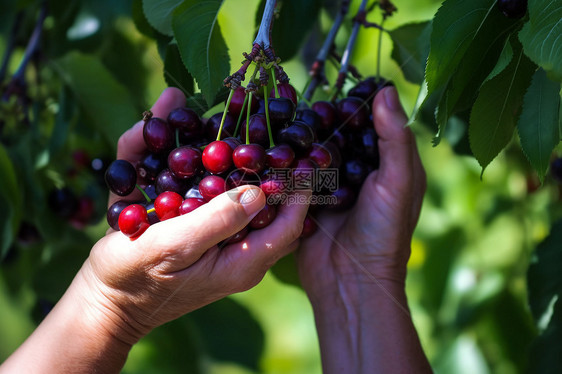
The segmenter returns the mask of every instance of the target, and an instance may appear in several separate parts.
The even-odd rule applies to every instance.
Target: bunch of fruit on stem
[[[141,189],[147,201],[134,202],[124,199],[112,204],[107,213],[108,225],[135,240],[152,224],[191,212],[220,194],[241,185],[252,184],[259,186],[268,198],[266,206],[243,230],[226,241],[230,243],[242,240],[250,230],[258,230],[267,226],[275,219],[277,208],[281,198],[300,188],[312,189],[314,195],[326,195],[329,203],[311,205],[309,214],[320,214],[321,209],[344,210],[351,207],[363,182],[369,173],[378,167],[377,136],[372,125],[370,105],[375,94],[385,83],[369,77],[350,90],[347,97],[334,102],[318,101],[307,107],[298,103],[295,90],[286,80],[273,83],[275,87],[268,92],[267,84],[260,90],[251,91],[241,86],[232,90],[223,113],[218,113],[207,119],[202,119],[191,109],[182,107],[172,110],[167,118],[152,117],[151,113],[145,113],[143,133],[148,152],[135,166],[125,160],[116,160],[108,168],[105,177],[109,190],[124,198],[137,188]],[[319,186],[315,172],[326,169],[332,173],[330,187]],[[316,230],[315,220],[309,216],[305,222],[302,235],[309,236]]]

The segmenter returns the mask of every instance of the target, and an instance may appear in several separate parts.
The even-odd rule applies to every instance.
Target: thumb
[[[184,269],[198,260],[207,250],[223,240],[233,235],[246,226],[249,222],[265,205],[265,195],[258,187],[246,185],[226,192],[214,198],[208,203],[185,215],[180,216],[152,225],[136,242],[147,255],[152,263],[169,262],[166,271],[176,271]]]
[[[373,103],[373,118],[376,131],[379,137],[380,166],[377,173],[379,178],[385,181],[391,182],[394,187],[401,189],[407,188],[411,181],[412,159],[413,151],[415,147],[415,139],[410,129],[405,126],[407,122],[407,117],[400,103],[398,93],[393,86],[382,89],[376,96]]]

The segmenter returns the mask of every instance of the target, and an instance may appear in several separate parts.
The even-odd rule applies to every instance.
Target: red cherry
[[[194,210],[203,205],[206,203],[204,199],[198,198],[186,198],[181,205],[179,209],[180,216],[189,213]]]
[[[203,164],[206,169],[210,172],[214,174],[219,174],[226,171],[231,167],[233,162],[232,157],[233,150],[229,144],[223,141],[213,141],[207,146],[203,152],[202,159]]]
[[[279,96],[282,97],[287,98],[292,100],[295,105],[296,106],[298,102],[296,91],[292,85],[288,83],[281,83],[277,85]],[[275,97],[275,90],[274,87],[270,93],[270,97]]]
[[[132,240],[136,239],[145,232],[150,225],[148,220],[148,216],[146,210],[142,205],[138,204],[132,204],[127,207],[121,212],[119,216],[118,223],[120,231]]]
[[[173,150],[168,156],[168,164],[169,168],[177,178],[186,179],[193,177],[202,170],[202,163],[201,159],[202,155],[200,150],[191,146],[183,146]]]
[[[180,215],[179,209],[183,202],[183,198],[178,193],[171,191],[166,191],[159,195],[156,199],[154,203],[154,207],[157,215],[160,220],[163,221]]]
[[[242,144],[236,148],[233,154],[233,160],[236,167],[243,170],[243,171],[259,173],[264,170],[265,166],[266,158],[266,154],[264,149],[261,145],[257,144]]]
[[[202,179],[199,185],[199,191],[206,202],[210,201],[215,197],[225,192],[226,190],[226,183],[224,179],[218,176],[213,175],[209,175]]]
[[[332,156],[330,151],[326,147],[321,144],[317,143],[313,143],[311,147],[308,152],[308,157],[317,164],[320,169],[324,169],[330,167],[332,160]]]
[[[225,245],[236,243],[241,241],[248,235],[249,231],[248,225],[244,227],[244,228],[235,234],[221,242]]]
[[[277,212],[275,206],[266,204],[262,210],[250,221],[249,226],[254,229],[260,229],[265,227],[269,225],[275,218]]]
[[[246,94],[244,87],[240,86],[234,91],[228,110],[230,114],[235,118],[238,118],[242,110]],[[256,113],[259,107],[259,104],[256,96],[252,95],[251,106],[250,110],[252,114]]]

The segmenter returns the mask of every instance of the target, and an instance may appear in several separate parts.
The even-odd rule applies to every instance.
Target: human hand
[[[372,283],[381,280],[388,280],[402,284],[405,279],[406,266],[410,253],[410,241],[420,213],[422,201],[426,186],[425,173],[418,154],[414,137],[410,129],[405,126],[407,120],[394,87],[386,87],[375,97],[373,107],[373,117],[376,131],[379,136],[380,167],[369,175],[363,185],[355,205],[350,211],[339,213],[324,213],[318,220],[319,229],[313,236],[303,241],[297,253],[300,279],[312,302],[323,302],[329,294],[336,296],[340,282],[363,283]]]
[[[219,196],[191,213],[155,224],[134,241],[112,230],[96,244],[79,274],[84,280],[85,303],[96,301],[92,308],[100,308],[101,317],[116,321],[121,333],[133,342],[155,327],[230,294],[251,288],[259,282],[269,267],[282,257],[296,248],[296,240],[300,234],[307,206],[302,205],[280,206],[275,221],[266,228],[251,232],[244,241],[219,248],[216,244],[238,232],[262,209],[265,203],[265,196],[258,187],[242,186]],[[117,159],[127,159],[134,164],[142,158],[147,150],[142,135],[143,122],[139,122],[122,135],[118,143]],[[155,117],[166,118],[170,111],[186,104],[182,92],[174,88],[166,89],[151,110]],[[111,194],[109,205],[121,198]],[[127,197],[134,200],[137,196]]]

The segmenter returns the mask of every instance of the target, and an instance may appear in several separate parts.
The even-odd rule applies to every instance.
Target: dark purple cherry
[[[332,157],[332,164],[331,162],[330,168],[339,168],[342,164],[342,157],[339,148],[332,142],[327,142],[323,144],[329,151]]]
[[[264,149],[261,145],[257,144],[242,144],[236,148],[233,154],[233,160],[236,167],[244,171],[249,172],[259,173],[264,170],[266,161],[266,154]]]
[[[526,14],[528,1],[526,0],[498,0],[498,6],[501,12],[507,17],[516,19],[521,18]]]
[[[551,162],[550,167],[550,173],[553,179],[557,181],[558,182],[562,183],[562,157],[557,157]]]
[[[211,200],[215,197],[225,192],[226,190],[226,183],[224,179],[218,176],[214,175],[210,175],[203,178],[199,184],[199,191],[203,199],[207,202]]]
[[[276,207],[272,205],[266,204],[262,210],[250,221],[249,226],[254,229],[261,229],[269,225],[275,219],[277,211],[276,212]]]
[[[321,144],[317,143],[313,143],[307,154],[308,159],[309,158],[317,164],[319,168],[324,169],[330,167],[332,164],[332,157],[331,153],[328,148]]]
[[[320,117],[314,110],[305,108],[304,109],[300,109],[296,111],[296,115],[295,119],[303,122],[312,128],[316,132],[321,128],[322,122]]]
[[[280,128],[287,124],[293,117],[295,113],[295,104],[288,98],[281,97],[279,98],[270,98],[268,101],[268,109],[270,121],[271,125],[275,128]]]
[[[384,87],[392,85],[392,82],[382,78],[378,80],[374,77],[368,77],[360,82],[348,92],[348,96],[353,97],[357,97],[366,102],[371,107],[374,98],[379,91]]]
[[[152,225],[156,223],[160,222],[160,220],[155,210],[149,213],[148,211],[154,209],[154,205],[155,203],[154,201],[150,202],[151,203],[145,202],[140,205],[143,205],[147,211],[147,216],[149,224]]]
[[[210,117],[207,122],[204,126],[204,133],[207,139],[211,141],[216,140],[222,119],[224,113],[220,112]],[[221,140],[228,137],[232,137],[236,128],[237,119],[232,116],[227,113],[225,119],[221,133]]]
[[[244,87],[240,86],[234,91],[228,110],[229,114],[234,118],[238,119],[239,116],[242,110],[246,94]],[[258,110],[259,106],[257,98],[252,94],[251,107],[251,114],[255,114]],[[246,107],[243,112],[246,113]]]
[[[170,150],[173,146],[175,141],[175,133],[166,121],[160,118],[152,117],[145,122],[143,130],[143,137],[149,151],[153,153],[163,153]]]
[[[195,185],[192,186],[194,187],[189,188],[187,192],[185,193],[184,198],[185,199],[195,198],[204,199],[199,191],[199,185],[197,184]]]
[[[168,157],[168,166],[177,178],[184,179],[191,178],[201,172],[203,167],[202,160],[202,154],[199,149],[191,146],[183,146],[173,150]]]
[[[239,145],[243,143],[240,140],[240,139],[233,137],[229,137],[222,140],[227,143],[232,149],[233,150]]]
[[[352,131],[358,131],[369,124],[369,117],[368,106],[360,99],[356,97],[347,97],[339,101],[337,105],[338,111],[338,116],[344,127]]]
[[[291,165],[295,158],[295,153],[289,145],[285,144],[281,144],[267,150],[266,151],[266,163],[268,167],[282,169],[287,168]]]
[[[326,205],[327,208],[332,210],[341,211],[346,210],[352,207],[355,202],[357,196],[355,191],[350,187],[346,185],[340,185],[338,189],[331,193],[335,201],[333,203]]]
[[[254,143],[259,144],[264,147],[269,147],[269,136],[267,128],[267,122],[266,118],[264,114],[255,114],[250,117],[249,128],[249,139],[250,143]],[[243,121],[241,125],[241,130],[240,137],[242,141],[246,141],[246,121]]]
[[[183,138],[188,139],[192,139],[197,137],[201,135],[203,126],[202,122],[199,116],[192,109],[186,108],[177,108],[172,110],[168,116],[167,120],[171,128],[174,130],[178,129]]]
[[[344,175],[347,181],[351,184],[356,186],[360,186],[364,181],[367,177],[369,173],[369,169],[366,164],[359,160],[349,160],[344,165]]]
[[[138,176],[147,182],[154,182],[158,174],[167,167],[167,159],[160,155],[156,155],[152,153],[148,153],[137,165],[137,170]]]
[[[166,191],[172,191],[182,195],[190,188],[190,184],[187,180],[178,178],[168,169],[164,169],[158,176],[156,180],[156,193],[160,194]]]
[[[378,168],[379,163],[378,136],[375,131],[373,127],[367,127],[361,131],[360,138],[360,158],[367,163],[374,166],[376,168]]]
[[[298,104],[298,100],[296,91],[292,85],[288,83],[281,83],[277,85],[279,96],[281,97],[290,99],[294,104],[295,106]],[[272,88],[271,92],[270,93],[270,97],[274,98],[275,96],[275,88]]]
[[[229,144],[223,141],[214,141],[207,146],[203,152],[202,157],[203,166],[207,169],[206,170],[214,174],[219,174],[224,172],[228,170],[233,164],[232,157],[233,150]]]
[[[337,109],[334,104],[328,101],[318,101],[312,104],[312,108],[318,115],[320,119],[320,135],[329,135],[334,128],[336,124],[337,120]]]
[[[114,160],[109,166],[105,174],[105,180],[108,187],[112,192],[120,196],[125,196],[130,194],[135,188],[137,181],[137,173],[135,167],[129,162],[125,160]]]
[[[315,135],[313,129],[304,123],[300,121],[294,121],[290,126],[281,130],[278,137],[280,142],[290,145],[295,151],[299,152],[303,152],[309,149],[314,141]]]
[[[120,214],[127,206],[131,204],[131,202],[121,200],[112,204],[109,208],[106,215],[107,221],[110,227],[117,231],[119,231],[118,219]]]
[[[308,158],[304,157],[295,160],[292,165],[292,180],[293,186],[292,186],[295,190],[310,189],[314,188],[314,183],[318,181],[315,180],[315,170],[319,167],[315,162]]]
[[[158,195],[156,191],[156,185],[154,184],[149,184],[151,185],[146,185],[143,189],[144,191],[151,200],[154,200]]]

